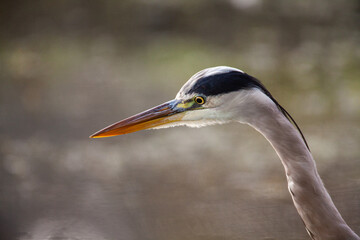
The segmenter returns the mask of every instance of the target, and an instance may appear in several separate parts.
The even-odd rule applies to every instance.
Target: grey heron
[[[310,237],[315,240],[344,239],[360,239],[346,223],[335,206],[318,173],[315,162],[304,137],[299,127],[290,115],[275,99],[259,80],[238,69],[224,66],[206,68],[192,76],[183,86],[177,94],[175,99],[113,124],[89,136],[93,138],[109,137],[133,132],[145,129],[154,129],[171,127],[183,125],[191,127],[201,127],[213,124],[221,124],[235,121],[250,125],[262,134],[270,143],[278,155],[285,169],[290,195]]]

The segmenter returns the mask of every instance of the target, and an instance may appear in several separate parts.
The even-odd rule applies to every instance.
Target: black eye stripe
[[[242,89],[248,89],[253,87],[257,87],[263,90],[264,88],[260,82],[255,78],[245,73],[237,71],[230,71],[232,72],[223,73],[209,76],[198,79],[194,85],[185,93],[189,94],[194,93],[202,94],[206,96],[216,95],[223,94],[235,91]]]

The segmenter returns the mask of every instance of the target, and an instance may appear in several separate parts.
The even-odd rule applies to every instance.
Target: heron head
[[[208,68],[193,75],[184,85],[173,100],[167,102],[111,125],[101,130],[90,136],[92,138],[97,138],[114,136],[133,132],[146,129],[154,129],[171,127],[185,125],[191,127],[200,127],[215,124],[221,124],[233,121],[239,121],[246,122],[246,117],[251,115],[258,107],[265,104],[258,104],[265,102],[273,100],[270,94],[258,80],[238,69],[224,66]]]

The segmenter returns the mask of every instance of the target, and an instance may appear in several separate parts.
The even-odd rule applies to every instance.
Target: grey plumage
[[[316,166],[305,139],[299,127],[287,111],[281,106],[264,86],[256,79],[238,69],[222,66],[202,70],[189,79],[176,95],[175,99],[116,123],[96,133],[90,137],[105,137],[118,135],[146,129],[164,128],[185,125],[191,127],[201,127],[213,124],[222,124],[230,122],[238,122],[248,124],[261,133],[271,144],[280,158],[285,170],[288,184],[288,188],[296,208],[305,225],[307,231],[312,239],[317,240],[360,240],[360,239],[350,228],[339,213],[325,187],[317,171]]]

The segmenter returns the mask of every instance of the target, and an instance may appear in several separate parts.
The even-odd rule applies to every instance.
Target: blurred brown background
[[[275,0],[179,1],[141,0],[67,1],[32,1],[14,0],[1,2],[0,16],[0,239],[43,240],[77,239],[94,240],[154,240],[309,239],[290,199],[282,166],[270,145],[260,134],[247,126],[235,124],[198,129],[180,128],[142,132],[106,139],[88,139],[89,135],[111,123],[173,98],[182,85],[194,73],[204,68],[219,65],[228,65],[239,68],[260,79],[297,121],[306,136],[326,186],[346,221],[356,232],[360,232],[360,0],[327,0],[297,1]]]

